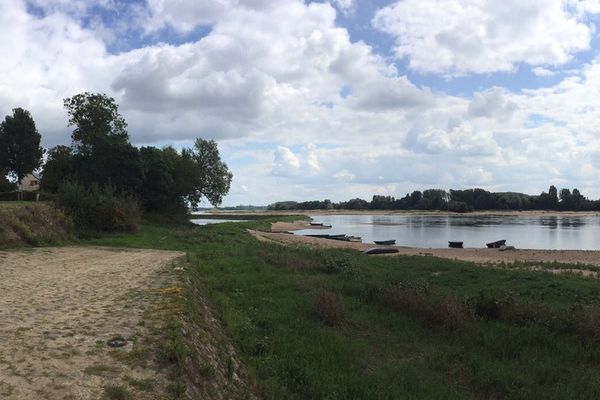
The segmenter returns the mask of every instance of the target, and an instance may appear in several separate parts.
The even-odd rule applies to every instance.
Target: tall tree
[[[194,149],[184,149],[182,152],[182,159],[189,161],[193,160],[195,167],[185,172],[191,174],[190,179],[194,184],[193,189],[188,195],[187,198],[192,205],[197,205],[203,196],[212,204],[216,206],[221,204],[224,195],[228,194],[233,175],[229,170],[227,165],[221,160],[218,149],[217,143],[213,140],[206,140],[199,138],[196,139]]]
[[[30,173],[40,167],[44,151],[40,145],[41,136],[37,130],[33,119],[28,111],[21,108],[15,108],[12,115],[6,116],[4,121],[0,125],[0,169],[6,169],[11,175],[12,173],[19,183],[26,174]]]
[[[138,149],[132,146],[129,142],[126,120],[118,113],[118,106],[114,99],[104,94],[94,94],[86,92],[64,99],[64,105],[69,116],[69,126],[75,126],[72,136],[72,144],[74,155],[74,179],[85,185],[95,183],[99,185],[114,184],[118,190],[133,194],[137,193],[142,181],[142,168]]]
[[[101,150],[110,142],[113,144],[127,144],[129,139],[127,131],[127,124],[125,120],[118,112],[118,106],[113,98],[103,94],[93,94],[88,92],[84,92],[69,98],[64,99],[64,107],[66,108],[69,118],[69,126],[75,126],[72,136],[74,150],[78,153],[88,154]]]

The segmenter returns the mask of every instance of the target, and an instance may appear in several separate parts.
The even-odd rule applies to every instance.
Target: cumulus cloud
[[[402,0],[379,10],[373,19],[373,25],[396,38],[395,55],[401,59],[407,58],[410,68],[418,71],[454,75],[473,73],[487,73],[499,71],[513,71],[519,63],[534,65],[561,65],[571,60],[575,53],[588,49],[594,29],[583,17],[588,13],[596,10],[597,2],[577,5],[575,10],[567,5],[576,3],[570,0],[541,0],[529,1],[509,0],[501,2],[493,0]]]

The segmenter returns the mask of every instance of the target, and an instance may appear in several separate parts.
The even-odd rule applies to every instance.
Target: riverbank
[[[418,248],[398,246],[384,246],[397,249],[398,253],[384,255],[387,256],[430,256],[448,259],[465,261],[479,264],[524,263],[554,263],[578,265],[588,265],[600,267],[600,251],[568,250],[530,250],[518,249],[502,251],[498,249],[478,248],[446,248],[442,249],[436,248]],[[373,244],[342,241],[288,234],[277,232],[264,232],[251,230],[248,232],[261,241],[269,241],[286,245],[304,245],[322,249],[326,248],[351,249],[362,251],[378,246]],[[596,272],[578,268],[569,270],[565,269],[560,270],[566,272],[580,272],[587,276],[597,276]],[[280,223],[279,227],[284,226]]]

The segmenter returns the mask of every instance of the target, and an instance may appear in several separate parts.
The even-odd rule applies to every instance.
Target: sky
[[[214,139],[235,178],[223,205],[263,205],[282,200],[371,198],[375,194],[401,197],[410,191],[430,188],[453,189],[478,187],[493,191],[518,191],[536,195],[550,186],[576,188],[591,198],[600,198],[600,0],[325,0],[0,0],[0,115],[8,115],[16,106],[30,110],[46,148],[70,143],[70,132],[62,99],[84,91],[105,93],[115,98],[128,124],[129,137],[134,145],[192,147],[195,138]]]

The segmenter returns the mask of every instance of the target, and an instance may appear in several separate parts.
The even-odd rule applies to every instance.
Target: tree
[[[37,130],[33,119],[28,111],[21,108],[14,108],[12,116],[6,116],[4,121],[0,125],[0,170],[5,169],[17,179],[17,183],[21,181],[25,175],[40,167],[44,151],[40,145],[41,136]]]
[[[73,153],[70,147],[62,145],[59,145],[49,150],[47,159],[43,169],[43,178],[41,182],[41,189],[46,192],[57,192],[62,183],[72,178],[74,172],[73,161]]]
[[[222,202],[223,196],[229,192],[231,181],[233,176],[225,163],[221,160],[218,149],[217,143],[213,140],[206,140],[199,138],[196,139],[194,149],[184,149],[182,152],[182,161],[191,168],[187,171],[190,180],[193,184],[193,188],[187,195],[187,200],[195,207],[204,196],[211,204],[217,206]],[[193,167],[189,162],[193,160]]]
[[[74,126],[76,127],[72,134],[73,146],[77,153],[87,154],[99,151],[110,142],[123,145],[129,143],[126,120],[118,113],[118,106],[114,99],[104,94],[94,94],[85,92],[63,100],[69,117],[69,126]]]
[[[121,192],[136,194],[142,182],[142,168],[138,149],[130,144],[125,119],[118,113],[118,106],[114,99],[104,94],[93,94],[86,92],[64,99],[64,105],[69,116],[69,126],[75,126],[72,137],[74,179],[86,186],[95,183],[101,186],[108,185],[113,185]]]

